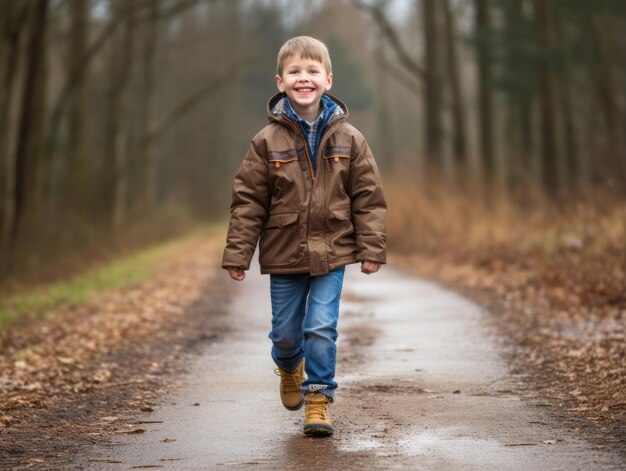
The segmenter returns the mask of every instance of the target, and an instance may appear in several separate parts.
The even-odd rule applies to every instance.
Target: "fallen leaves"
[[[116,416],[109,416],[105,417],[101,417],[100,420],[110,422],[112,422],[120,420],[120,418]]]
[[[9,416],[3,414],[1,415],[0,416],[0,428],[3,427],[7,427],[11,422],[12,418]]]
[[[145,432],[147,430],[140,428],[135,428],[137,429],[129,430],[122,430],[114,432],[112,433],[119,434],[141,434]]]
[[[145,429],[130,423],[135,415],[153,412],[156,398],[178,384],[167,375],[183,371],[186,362],[204,346],[228,328],[221,305],[228,299],[229,287],[216,262],[221,241],[210,239],[192,241],[151,279],[139,285],[120,291],[107,293],[82,306],[60,310],[32,324],[4,332],[0,340],[0,458],[15,456],[15,462],[24,463],[28,456],[56,456],[59,460],[68,458],[74,448],[112,435],[144,433]],[[51,439],[41,440],[38,431],[43,429],[51,432]],[[20,449],[19,455],[10,451]]]

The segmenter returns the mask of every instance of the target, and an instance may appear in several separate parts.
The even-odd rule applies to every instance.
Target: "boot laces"
[[[299,374],[297,370],[292,373],[287,372],[278,368],[274,369],[275,374],[281,377],[281,391],[284,393],[294,393],[300,391],[300,386],[304,379],[303,375]]]
[[[305,404],[305,413],[309,419],[319,420],[324,421],[328,420],[327,416],[328,410],[328,401],[324,399],[320,399],[322,400],[308,401]]]

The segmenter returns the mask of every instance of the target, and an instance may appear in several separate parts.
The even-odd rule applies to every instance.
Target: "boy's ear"
[[[277,86],[278,89],[281,93],[285,91],[285,89],[283,81],[280,75],[276,75],[275,78],[275,79]]]
[[[325,90],[326,91],[330,90],[332,86],[333,76],[333,75],[331,72],[327,77],[327,81],[326,85]]]

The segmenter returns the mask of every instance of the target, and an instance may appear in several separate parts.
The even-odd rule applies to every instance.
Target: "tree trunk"
[[[236,74],[230,81],[224,83],[223,88],[214,98],[214,105],[216,109],[220,110],[219,115],[214,116],[213,124],[214,142],[216,146],[213,158],[213,175],[217,180],[214,184],[214,191],[212,198],[218,208],[228,206],[228,192],[223,191],[222,183],[230,178],[230,159],[239,157],[234,155],[233,138],[233,131],[236,127],[235,108],[231,105],[235,99],[237,90]],[[219,31],[220,35],[231,37],[229,49],[220,48],[214,52],[221,66],[216,68],[221,75],[229,73],[229,69],[237,73],[236,69],[233,69],[233,64],[238,62],[242,53],[242,46],[240,40],[241,29],[240,14],[240,0],[233,0],[212,5],[208,20],[214,31]],[[204,182],[194,178],[196,194],[198,189],[203,193]],[[198,210],[203,211],[202,207],[198,206],[198,198],[194,197],[192,202]],[[209,210],[214,211],[213,207],[205,201],[203,207],[209,206]],[[202,161],[197,161],[196,166],[202,166]]]
[[[85,105],[86,101],[85,90],[85,83],[86,69],[82,63],[85,55],[88,37],[87,31],[88,25],[89,0],[70,0],[71,22],[68,69],[74,77],[74,90],[69,102],[68,157],[70,201],[73,207],[83,207],[84,195],[85,163]]]
[[[555,195],[558,190],[558,180],[557,149],[555,139],[553,100],[553,83],[550,71],[548,57],[552,44],[550,33],[550,28],[552,8],[552,0],[534,0],[534,9],[537,32],[537,42],[541,56],[538,73],[538,94],[540,114],[540,124],[542,144],[541,149],[542,172],[544,189],[551,195]]]
[[[459,167],[463,170],[467,163],[466,122],[466,114],[460,82],[458,67],[458,60],[456,48],[454,15],[451,10],[450,0],[445,0],[443,6],[445,17],[445,29],[447,53],[447,62],[452,98],[452,113],[454,129],[454,156]]]
[[[32,0],[29,4],[29,32],[23,93],[21,105],[17,143],[15,154],[16,169],[15,204],[15,214],[11,231],[11,245],[17,241],[20,227],[24,219],[29,203],[28,199],[33,189],[28,186],[33,177],[31,168],[36,168],[38,146],[37,137],[37,127],[42,121],[42,82],[44,80],[45,36],[48,0]]]
[[[148,20],[145,26],[143,50],[142,89],[143,95],[142,99],[141,122],[142,145],[140,147],[140,162],[144,165],[145,173],[143,204],[144,210],[150,213],[154,211],[157,205],[157,166],[155,141],[150,138],[155,129],[156,118],[154,113],[155,89],[155,59],[156,45],[158,38],[158,24],[159,0],[150,0]]]
[[[479,116],[480,154],[484,176],[487,182],[487,188],[491,188],[495,174],[495,161],[493,143],[493,106],[491,88],[492,78],[491,67],[492,63],[491,48],[487,35],[491,27],[488,0],[474,0],[475,14],[475,25],[478,41],[478,74]]]
[[[422,9],[424,40],[424,60],[426,72],[426,86],[424,92],[424,112],[423,116],[427,158],[432,160],[435,164],[439,166],[442,153],[442,122],[441,118],[442,90],[440,76],[440,63],[437,42],[437,10],[438,0],[422,0]]]
[[[563,52],[560,52],[558,60],[557,93],[562,126],[563,128],[565,169],[563,181],[564,185],[575,191],[578,189],[580,181],[580,168],[578,148],[571,95],[571,79],[569,65],[566,57]],[[553,23],[555,40],[561,44],[564,42],[563,20],[556,10]]]
[[[534,91],[534,85],[531,80],[519,78],[519,70],[527,70],[527,76],[535,69],[535,62],[528,52],[528,41],[532,39],[529,25],[532,21],[524,11],[525,0],[518,0],[509,2],[502,2],[503,24],[502,40],[505,53],[504,62],[504,72],[509,88],[507,95],[507,105],[505,109],[506,119],[507,164],[503,176],[508,188],[514,193],[522,196],[529,187],[522,182],[532,175],[533,140],[532,129],[532,95]],[[535,174],[536,181],[540,181],[540,176]]]
[[[377,111],[376,118],[379,144],[383,166],[387,170],[392,170],[395,162],[394,157],[395,152],[388,99],[387,75],[384,69],[386,65],[384,40],[379,32],[376,39],[375,56],[376,63],[375,76],[378,102],[376,107]]]
[[[618,63],[618,55],[614,52],[613,41],[613,18],[609,17],[605,12],[592,19],[591,32],[596,64],[592,65],[591,70],[592,77],[606,131],[607,144],[604,151],[606,158],[606,167],[608,171],[603,175],[616,183],[626,193],[626,152],[624,130],[621,124],[626,120],[622,119],[623,114],[619,108],[619,101],[616,87],[613,66]]]
[[[27,3],[21,3],[18,8],[17,2],[0,2],[0,29],[4,33],[0,38],[0,167],[2,178],[0,184],[2,205],[0,209],[1,220],[0,252],[8,252],[11,241],[11,235],[15,225],[16,209],[16,158],[17,118],[17,103],[15,98],[20,93],[18,81],[19,71],[22,66],[23,52],[26,30],[25,26],[28,15],[28,7]]]
[[[121,1],[114,4],[115,12],[123,26],[116,39],[115,49],[111,51],[113,58],[114,69],[116,74],[111,95],[112,110],[111,115],[112,122],[111,139],[113,145],[114,179],[113,223],[117,231],[124,225],[127,219],[127,212],[129,180],[128,156],[129,98],[129,92],[128,88],[131,77],[134,24],[130,4]]]

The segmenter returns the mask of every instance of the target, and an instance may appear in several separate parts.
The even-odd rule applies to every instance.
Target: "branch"
[[[50,120],[51,124],[46,143],[46,152],[52,155],[55,149],[60,127],[62,117],[73,93],[78,83],[83,79],[83,75],[91,62],[95,56],[113,35],[121,23],[118,17],[114,15],[105,27],[87,49],[75,68],[72,69],[68,75],[54,107]],[[219,1],[217,0],[180,0],[180,1],[162,12],[159,16],[160,20],[174,16],[195,5],[204,1]],[[136,0],[130,4],[130,15],[142,14],[144,9],[149,6],[149,1],[139,2]]]
[[[413,75],[424,82],[428,81],[429,75],[426,70],[413,59],[401,42],[397,33],[388,20],[383,11],[379,7],[367,4],[362,0],[352,0],[352,2],[357,8],[368,12],[379,28],[384,36],[388,40],[401,64]]]
[[[141,145],[146,146],[151,144],[158,139],[174,124],[188,113],[192,109],[207,97],[221,89],[224,84],[232,80],[239,68],[238,64],[230,66],[223,75],[214,79],[185,99],[160,122],[150,134],[149,133],[143,141]]]
[[[396,65],[392,63],[385,57],[380,60],[381,67],[384,72],[404,86],[411,92],[422,96],[424,92],[424,86],[415,81],[414,76],[406,76],[405,72]]]

